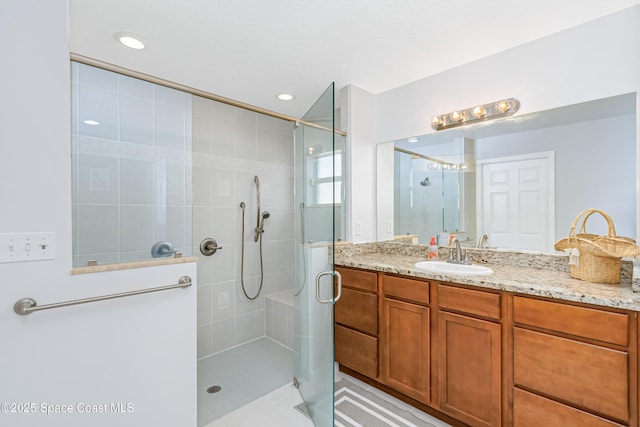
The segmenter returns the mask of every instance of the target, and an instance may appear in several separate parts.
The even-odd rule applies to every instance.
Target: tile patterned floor
[[[293,352],[266,337],[252,342],[202,360],[198,362],[198,426],[210,427],[313,427],[312,422],[293,407],[303,400],[297,389],[291,384],[293,373]],[[450,426],[413,407],[365,383],[341,373],[336,373],[336,380],[343,376],[368,391],[372,392],[438,427]],[[221,391],[214,394],[207,393],[206,388],[212,385],[221,385]]]
[[[198,425],[203,426],[249,403],[258,399],[283,386],[292,382],[293,372],[293,352],[268,338],[260,339],[199,361],[198,366],[197,394],[198,404]],[[212,394],[206,392],[207,388],[214,385],[218,385],[222,388],[218,393]]]

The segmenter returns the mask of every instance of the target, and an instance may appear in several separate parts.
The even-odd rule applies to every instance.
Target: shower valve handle
[[[223,248],[222,246],[218,246],[218,245],[215,239],[211,238],[204,238],[200,244],[200,250],[202,254],[206,256],[210,256],[216,253],[216,251]]]

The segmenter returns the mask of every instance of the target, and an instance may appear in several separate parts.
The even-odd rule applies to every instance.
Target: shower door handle
[[[335,271],[326,271],[318,273],[316,277],[316,298],[318,302],[327,304],[328,303],[335,304],[339,300],[341,296],[342,284],[342,277],[339,272],[334,270]],[[329,299],[325,300],[321,298],[320,293],[320,279],[327,275],[336,276],[338,280],[337,281],[337,295],[333,299]]]

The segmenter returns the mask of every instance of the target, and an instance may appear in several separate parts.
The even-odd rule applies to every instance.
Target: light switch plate
[[[35,232],[33,233],[0,233],[0,263],[5,263],[29,261],[50,260],[55,258],[55,233],[51,232]]]

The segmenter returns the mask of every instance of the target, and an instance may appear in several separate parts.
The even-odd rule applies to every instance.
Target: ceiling
[[[333,80],[339,88],[352,84],[372,93],[377,94],[478,59],[639,4],[640,0],[488,0],[305,0],[70,0],[70,46],[72,52],[141,72],[242,102],[300,118]],[[129,49],[118,43],[113,34],[118,32],[136,33],[144,38],[146,49],[139,51]],[[276,93],[292,92],[296,99],[286,102],[277,100]]]

